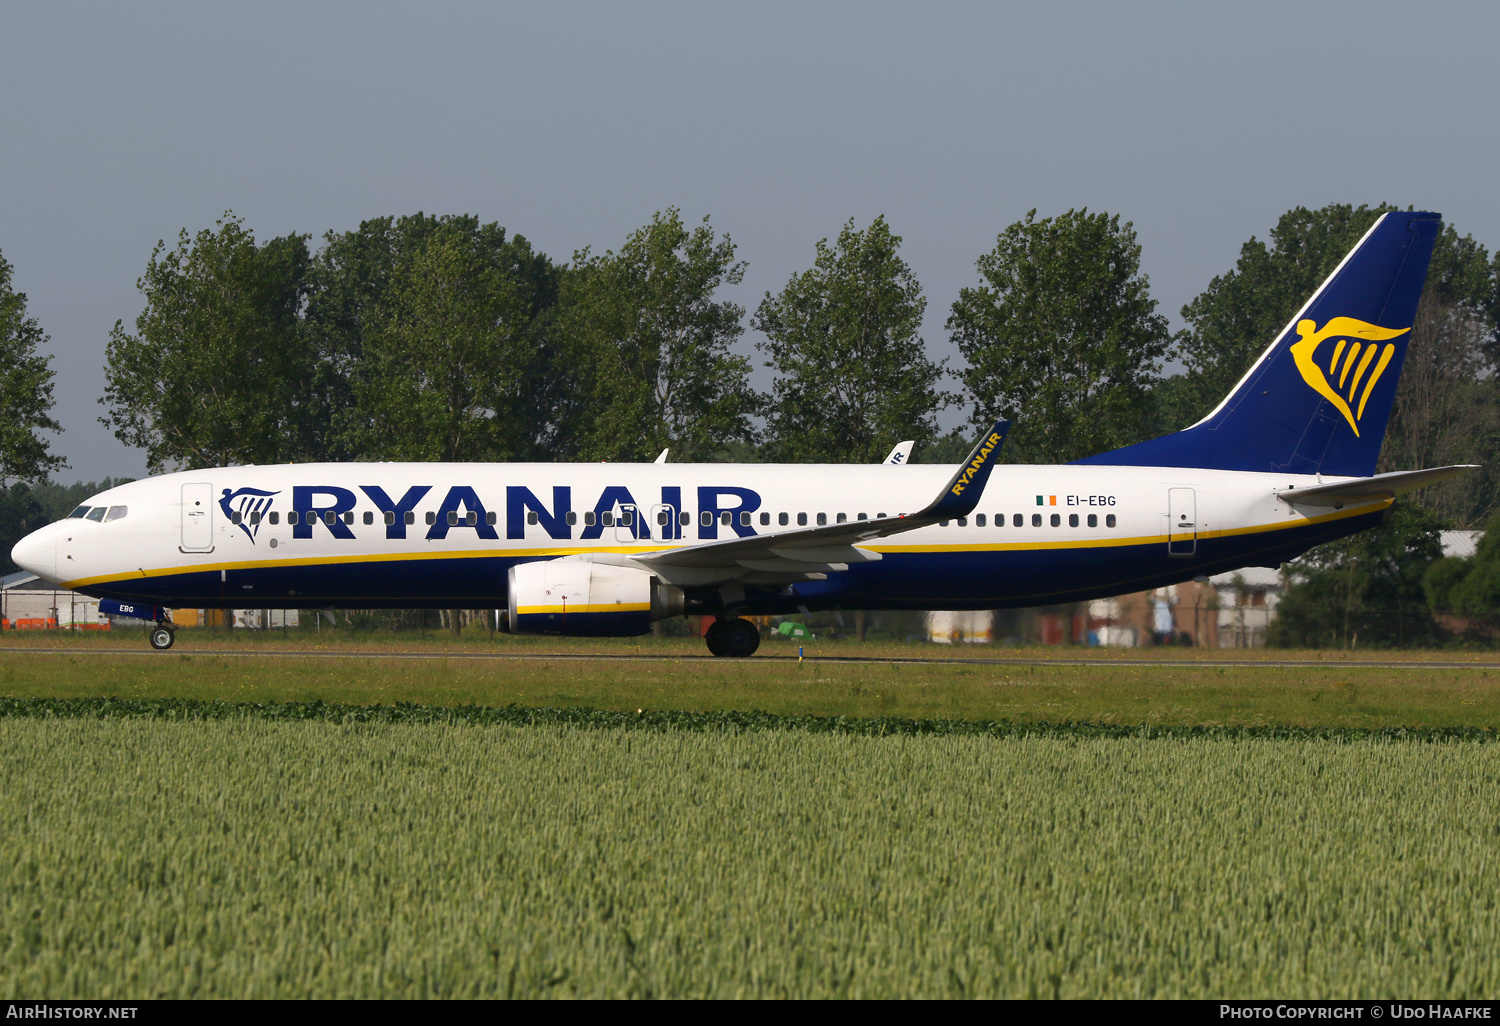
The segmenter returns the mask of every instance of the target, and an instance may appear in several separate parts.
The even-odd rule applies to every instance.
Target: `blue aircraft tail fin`
[[[1081,464],[1176,467],[1368,477],[1374,473],[1434,243],[1441,225],[1440,214],[1389,211],[1369,230],[1238,383],[1234,390],[1204,419],[1181,432],[1076,461]]]

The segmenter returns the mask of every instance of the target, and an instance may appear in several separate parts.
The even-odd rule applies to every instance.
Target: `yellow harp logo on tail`
[[[1342,413],[1355,435],[1359,436],[1358,424],[1373,389],[1394,356],[1396,347],[1387,341],[1407,333],[1411,328],[1389,329],[1349,317],[1333,317],[1319,330],[1313,320],[1300,320],[1296,326],[1300,340],[1290,348],[1298,369],[1306,383],[1330,402]],[[1316,352],[1322,341],[1338,339],[1326,363],[1327,373]],[[1359,397],[1358,404],[1354,405],[1356,393]]]

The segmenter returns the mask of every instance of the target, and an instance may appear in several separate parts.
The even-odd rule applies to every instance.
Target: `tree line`
[[[1174,334],[1151,295],[1134,226],[1109,213],[1078,210],[1009,224],[975,263],[976,278],[951,301],[945,325],[963,365],[933,359],[921,330],[928,300],[884,217],[815,243],[811,265],[749,311],[722,295],[743,281],[746,266],[730,236],[669,208],[603,254],[586,249],[558,262],[503,226],[465,215],[377,217],[344,232],[259,239],[232,213],[211,227],[156,245],[137,284],[145,305],[131,328],[117,321],[106,344],[105,424],[126,444],[143,450],[152,472],[233,464],[326,460],[649,460],[668,447],[674,460],[875,461],[903,437],[917,439],[916,459],[961,460],[972,431],[1003,415],[1014,421],[1004,456],[1008,462],[1063,462],[1179,429],[1211,410],[1387,205],[1290,210],[1180,312],[1186,326]],[[1381,460],[1381,470],[1486,461],[1500,439],[1500,258],[1450,224],[1439,237]],[[65,465],[49,448],[52,368],[39,351],[46,339],[0,258],[0,389],[8,415],[0,426],[0,534],[11,536],[37,515],[32,487]],[[1487,470],[1425,491],[1418,502],[1443,525],[1477,527],[1500,508],[1500,477]],[[937,415],[954,406],[968,410],[970,427],[942,434]],[[774,372],[768,393],[749,385],[754,358]],[[760,333],[751,358],[741,345],[746,326]]]

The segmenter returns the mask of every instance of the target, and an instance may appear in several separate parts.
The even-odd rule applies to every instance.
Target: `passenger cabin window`
[[[609,527],[614,525],[614,515],[612,511],[604,511],[599,514],[599,522],[602,526]]]
[[[721,513],[720,521],[723,526],[732,526],[733,520],[733,513],[726,511]]]
[[[584,522],[585,526],[594,526],[597,518],[595,512],[591,511],[586,511],[584,514]]]
[[[324,517],[324,521],[327,526],[333,526],[337,520],[337,515],[335,511],[330,510],[325,512]]]
[[[1050,526],[1055,527],[1060,526],[1061,520],[1060,515],[1055,513],[1050,515]]]
[[[262,514],[259,512],[252,512],[250,515],[249,522],[253,525],[257,525],[261,523],[262,519]],[[107,519],[113,519],[112,515],[111,517],[107,517]]]
[[[1079,527],[1079,516],[1076,514],[1070,514],[1068,521],[1070,527]]]
[[[669,512],[664,508],[663,510],[658,511],[656,521],[658,526],[666,526],[669,521]]]
[[[701,511],[700,522],[702,526],[710,526],[713,522],[713,513],[710,511],[704,510],[706,511]]]
[[[820,512],[817,515],[817,523],[819,526],[823,526],[827,524],[827,517],[826,513]]]
[[[384,516],[384,523],[388,526],[394,525],[395,521],[395,515],[394,511],[385,511]]]
[[[751,522],[751,514],[746,511],[742,511],[739,517],[741,527],[742,526],[750,526]]]
[[[343,513],[343,520],[346,525],[352,525],[355,520],[355,514],[351,511]]]
[[[372,525],[374,521],[374,515],[372,511],[365,511],[363,515],[363,523],[366,525]]]
[[[1106,527],[1111,528],[1116,527],[1116,517],[1113,513],[1106,516]]]
[[[98,506],[92,508],[87,514],[85,519],[97,522],[101,522],[107,512],[107,507],[103,506]]]
[[[797,515],[797,526],[806,526],[808,522],[808,515],[804,512],[799,512]]]
[[[413,525],[415,522],[415,512],[409,510],[404,513],[403,519],[406,525]]]
[[[232,524],[237,525],[242,524],[242,514],[238,511],[231,511],[230,518]]]
[[[868,516],[865,512],[858,513],[857,519],[860,521],[864,521],[868,520]]]
[[[761,526],[770,526],[771,518],[769,512],[762,512],[760,515],[760,522]]]
[[[963,527],[968,525],[968,521],[967,517],[958,517],[957,520],[957,526]]]
[[[691,525],[691,513],[687,511],[681,511],[679,514],[679,525],[685,527]]]
[[[1013,521],[1012,519],[1013,526],[1018,528],[1023,526],[1024,522],[1024,516],[1018,513],[1013,515]]]
[[[269,512],[269,523],[272,525],[277,525],[279,521],[279,513],[275,511]]]
[[[1087,526],[1091,528],[1096,528],[1098,525],[1098,518],[1096,514],[1089,514],[1087,517]]]
[[[836,523],[843,523],[847,522],[847,513],[839,512],[836,517]]]
[[[978,527],[985,527],[987,523],[985,514],[981,513],[975,515],[975,525]]]
[[[1033,514],[1032,519],[1032,527],[1042,527],[1042,514]]]
[[[91,508],[86,505],[80,505],[71,512],[68,517],[69,519],[85,517]]]
[[[944,528],[950,526],[950,520],[941,520],[938,525],[939,527]]]
[[[789,514],[785,512],[778,513],[778,526],[787,526],[789,523]]]
[[[539,515],[537,511],[533,510],[528,510],[527,521],[528,525],[535,526],[539,524]]]
[[[494,526],[497,522],[497,514],[493,511],[487,511],[486,514],[485,521],[488,526]]]
[[[297,525],[299,522],[299,515],[297,511],[289,511],[287,515],[287,523],[290,525]]]
[[[436,516],[435,511],[427,511],[425,515],[425,523],[429,526],[436,524]]]

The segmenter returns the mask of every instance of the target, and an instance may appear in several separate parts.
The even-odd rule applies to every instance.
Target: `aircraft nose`
[[[57,524],[50,524],[26,536],[15,544],[11,552],[11,558],[19,567],[50,582],[56,583],[56,546]]]

